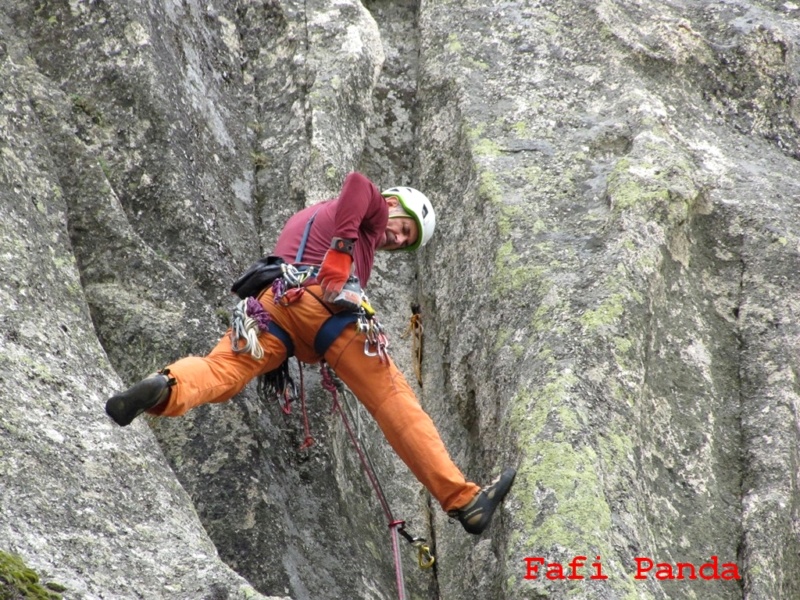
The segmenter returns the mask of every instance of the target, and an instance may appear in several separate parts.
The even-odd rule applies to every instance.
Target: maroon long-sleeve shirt
[[[353,256],[356,272],[362,287],[366,287],[374,262],[374,256],[388,222],[388,205],[377,187],[363,174],[354,172],[347,175],[338,197],[306,208],[290,217],[279,236],[272,254],[279,256],[287,262],[294,263],[309,218],[314,217],[302,258],[303,263],[320,264],[334,237],[356,240]]]

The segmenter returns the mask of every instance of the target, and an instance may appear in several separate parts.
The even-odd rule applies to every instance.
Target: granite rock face
[[[228,285],[252,260],[268,252],[286,218],[299,208],[335,195],[346,172],[361,169],[381,186],[412,185],[428,193],[437,208],[438,234],[419,256],[380,256],[369,291],[391,336],[393,355],[412,381],[457,463],[476,481],[486,482],[508,464],[520,470],[513,491],[487,534],[473,539],[448,520],[393,455],[371,420],[351,405],[396,517],[436,546],[437,569],[417,570],[413,551],[402,547],[407,591],[412,598],[788,598],[800,596],[798,517],[798,383],[800,289],[800,7],[790,2],[521,1],[305,0],[168,1],[8,0],[0,8],[0,551],[16,555],[69,598],[390,598],[398,596],[385,520],[313,367],[303,369],[315,446],[302,452],[302,420],[260,400],[253,384],[228,404],[201,407],[178,419],[141,419],[124,430],[111,424],[101,409],[107,396],[183,355],[206,353],[223,333],[233,306]],[[407,327],[411,303],[420,303],[425,330],[421,385],[417,385]],[[697,579],[668,579],[666,565],[635,578],[638,561],[696,565]],[[579,579],[547,578],[578,555],[587,557]],[[735,569],[740,579],[703,579],[715,556],[720,576]]]

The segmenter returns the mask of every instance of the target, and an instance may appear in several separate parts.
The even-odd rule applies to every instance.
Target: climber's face
[[[395,250],[407,247],[415,243],[419,234],[416,221],[405,212],[396,197],[392,196],[385,198],[389,207],[389,217],[385,231],[378,246],[378,250]]]

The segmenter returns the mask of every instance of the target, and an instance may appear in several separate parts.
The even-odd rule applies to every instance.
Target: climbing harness
[[[414,361],[414,369],[418,384],[422,387],[422,350],[423,330],[421,310],[419,304],[413,303],[411,306],[412,315],[409,324],[407,328],[401,337],[407,337],[410,333],[412,337],[412,353]]]
[[[322,361],[321,366],[322,386],[331,393],[334,412],[338,412],[342,419],[346,431],[354,447],[367,477],[373,487],[379,502],[387,519],[391,533],[398,592],[400,600],[405,600],[406,596],[398,534],[417,549],[417,562],[421,569],[429,569],[435,564],[435,558],[424,538],[411,536],[405,529],[405,521],[395,519],[374,469],[372,462],[366,451],[359,443],[347,414],[346,403],[339,401],[339,391],[343,395],[352,394],[334,374],[326,362]]]

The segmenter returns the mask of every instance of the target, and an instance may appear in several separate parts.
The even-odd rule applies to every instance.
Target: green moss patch
[[[57,592],[66,591],[64,587],[54,583],[41,584],[37,573],[25,565],[20,557],[0,551],[0,600],[59,600],[63,597]]]

